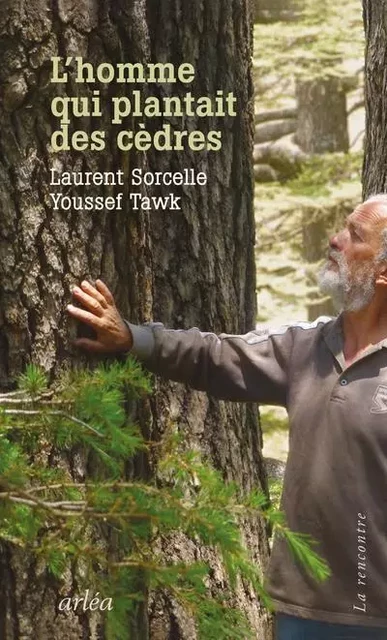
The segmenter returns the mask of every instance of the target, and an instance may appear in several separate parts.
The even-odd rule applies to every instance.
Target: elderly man
[[[94,287],[86,281],[72,293],[83,309],[69,305],[68,310],[73,317],[91,326],[96,332],[96,340],[78,339],[78,346],[97,352],[133,351],[151,371],[188,384],[224,400],[245,401],[283,405],[288,409],[290,426],[290,446],[285,475],[282,503],[290,529],[307,533],[319,542],[317,550],[329,563],[332,574],[324,583],[317,583],[293,559],[285,542],[277,540],[274,545],[268,575],[268,588],[277,609],[277,640],[311,640],[355,638],[365,640],[387,639],[387,196],[374,196],[356,208],[347,218],[345,228],[330,240],[329,258],[320,274],[321,289],[332,296],[342,311],[337,318],[320,317],[314,322],[293,323],[273,330],[256,330],[242,336],[202,333],[197,329],[182,331],[167,330],[160,323],[137,326],[124,322],[116,309],[112,295],[99,279]]]

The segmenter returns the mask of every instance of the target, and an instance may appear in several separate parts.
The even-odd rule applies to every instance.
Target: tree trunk
[[[286,107],[281,109],[268,109],[264,111],[255,114],[255,124],[276,120],[293,119],[297,117],[297,109],[294,107]]]
[[[295,140],[304,152],[315,154],[342,151],[348,152],[349,142],[347,122],[345,86],[340,78],[333,77],[329,78],[319,78],[308,80],[298,80],[296,86],[296,93],[298,122]]]
[[[385,71],[387,63],[386,36],[384,29],[379,28],[387,20],[387,0],[363,0],[363,12],[366,41],[365,76],[365,90],[366,124],[363,175],[363,195],[364,199],[373,194],[387,191],[387,173],[385,162],[387,143],[387,130],[385,117],[386,103],[387,80]]]
[[[135,323],[156,319],[172,328],[198,326],[204,330],[244,333],[255,325],[255,281],[252,159],[253,111],[250,69],[251,39],[247,0],[216,0],[210,3],[182,3],[178,0],[81,0],[76,3],[63,0],[53,4],[45,0],[4,0],[0,7],[2,107],[0,113],[0,200],[2,208],[0,318],[0,388],[10,389],[15,377],[30,359],[44,367],[53,379],[66,360],[79,358],[69,343],[76,330],[63,311],[70,298],[70,286],[82,279],[101,277],[112,288],[122,314]],[[207,120],[190,118],[183,126],[194,129],[221,129],[224,137],[221,152],[118,152],[112,135],[104,152],[87,151],[53,153],[49,148],[50,133],[57,125],[50,112],[51,99],[59,94],[77,95],[79,84],[50,84],[50,56],[80,56],[96,65],[102,62],[191,62],[197,71],[192,90],[195,95],[214,95],[217,89],[235,92],[238,100],[238,116]],[[257,412],[255,407],[218,402],[177,384],[158,382],[157,392],[140,418],[148,435],[156,440],[172,420],[192,445],[201,449],[228,478],[235,480],[245,489],[266,485]],[[207,187],[175,188],[175,193],[182,196],[182,211],[131,211],[129,199],[124,200],[122,211],[53,211],[49,194],[50,168],[62,171],[124,171],[126,197],[130,191],[129,172],[135,167],[153,171],[180,170],[190,167],[208,173]],[[105,638],[101,621],[83,613],[66,617],[58,611],[58,585],[35,567],[33,560],[3,544],[0,557],[0,635],[3,640],[65,640]],[[127,640],[150,638],[154,640],[196,638],[192,623],[169,597],[152,594],[147,618],[128,631]],[[177,538],[169,542],[164,552],[172,559],[208,558],[214,566],[214,589],[222,587],[222,573],[218,558]],[[237,598],[262,640],[270,626],[255,596],[242,584]],[[244,534],[254,560],[264,566],[269,552],[264,525],[258,520],[245,525]],[[108,187],[72,187],[71,195],[110,195]],[[75,479],[85,476],[84,460],[69,461]],[[172,188],[144,187],[146,195],[168,195]],[[112,130],[107,111],[98,122],[98,129]],[[106,99],[120,90],[96,84]],[[66,577],[66,590],[77,595],[72,575]],[[84,118],[75,128],[92,131],[90,119]],[[68,464],[59,454],[49,461],[53,464]],[[133,117],[125,120],[125,128],[134,129]]]
[[[258,144],[270,141],[274,141],[296,131],[296,119],[287,118],[282,120],[276,120],[257,124],[255,127],[255,132],[254,141]]]

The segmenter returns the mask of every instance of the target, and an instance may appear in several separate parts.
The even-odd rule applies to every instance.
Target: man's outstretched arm
[[[76,341],[77,345],[88,350],[101,353],[114,353],[130,351],[140,359],[149,370],[166,378],[185,383],[196,389],[204,391],[220,399],[239,401],[254,401],[271,404],[286,405],[287,368],[292,346],[292,332],[283,329],[275,333],[253,331],[244,335],[236,335],[204,333],[195,328],[187,330],[168,330],[160,322],[137,326],[124,321],[117,310],[112,294],[102,281],[96,280],[95,287],[85,281],[73,290],[74,297],[85,308],[81,309],[69,304],[67,309],[71,316],[89,325],[96,333],[96,340],[82,338]]]

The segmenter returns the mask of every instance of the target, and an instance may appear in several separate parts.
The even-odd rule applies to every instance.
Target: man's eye
[[[352,237],[356,239],[357,240],[362,241],[362,239],[360,235],[353,229],[351,229],[350,232]]]

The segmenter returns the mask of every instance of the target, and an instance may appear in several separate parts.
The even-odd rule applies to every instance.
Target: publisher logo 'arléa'
[[[89,610],[94,611],[98,609],[102,611],[107,610],[113,610],[112,598],[102,598],[98,591],[93,598],[89,594],[89,589],[86,589],[84,597],[72,597],[74,598],[66,597],[59,602],[59,611],[80,610],[86,611]]]

